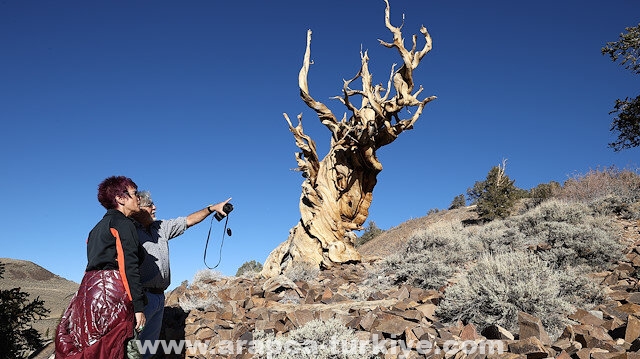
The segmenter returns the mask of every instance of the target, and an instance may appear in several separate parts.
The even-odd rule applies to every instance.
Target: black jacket
[[[134,312],[143,312],[147,299],[141,284],[139,267],[144,259],[145,253],[143,248],[139,243],[137,232],[132,220],[116,209],[109,209],[102,219],[90,232],[87,241],[87,253],[88,263],[85,271],[100,270],[119,270],[126,291],[133,303]]]

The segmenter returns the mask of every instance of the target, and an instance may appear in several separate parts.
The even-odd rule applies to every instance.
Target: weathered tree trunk
[[[391,26],[389,4],[386,0],[385,24],[394,36],[393,43],[380,42],[384,47],[397,49],[404,63],[396,72],[394,64],[386,89],[379,85],[373,85],[368,66],[369,59],[366,52],[361,53],[361,68],[354,78],[344,82],[342,97],[335,97],[352,113],[349,118],[344,117],[339,121],[324,104],[313,99],[309,92],[307,77],[310,64],[311,29],[307,34],[307,45],[302,68],[299,75],[300,94],[304,102],[318,114],[320,120],[332,133],[330,151],[320,162],[316,149],[315,142],[302,131],[302,115],[298,115],[298,123],[295,127],[285,112],[285,118],[301,152],[296,153],[298,168],[304,178],[300,203],[301,218],[299,223],[290,230],[288,239],[271,252],[264,264],[261,274],[267,278],[277,275],[296,262],[309,262],[324,268],[336,264],[360,260],[360,256],[353,244],[356,238],[355,230],[362,230],[367,217],[378,173],[383,169],[376,155],[377,149],[394,141],[402,131],[412,129],[426,104],[436,98],[432,96],[418,101],[422,86],[414,94],[413,72],[425,54],[432,49],[432,40],[425,27],[419,29],[425,40],[424,47],[417,52],[417,36],[413,35],[413,45],[410,51],[405,48],[400,27]],[[399,119],[399,112],[406,107],[412,108],[412,117],[405,119]],[[349,86],[355,79],[361,79],[363,90],[353,90]],[[359,107],[351,101],[359,95]],[[392,84],[395,91],[394,95],[390,98]]]

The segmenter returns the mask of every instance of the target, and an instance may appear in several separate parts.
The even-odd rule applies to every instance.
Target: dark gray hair
[[[141,207],[145,207],[149,206],[153,203],[150,192],[145,190],[143,191],[139,191],[138,194],[140,199],[140,203],[139,201]]]

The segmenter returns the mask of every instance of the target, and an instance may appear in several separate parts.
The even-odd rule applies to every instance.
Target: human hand
[[[135,331],[136,329],[139,333],[140,332],[143,330],[146,323],[146,318],[143,312],[136,312],[135,315],[136,324]]]
[[[223,210],[224,205],[228,203],[231,199],[231,197],[224,201],[210,206],[210,210],[219,213],[224,216],[225,216],[229,213],[224,212],[224,208]]]

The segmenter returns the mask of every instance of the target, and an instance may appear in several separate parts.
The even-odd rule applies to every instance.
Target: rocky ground
[[[421,357],[450,358],[523,358],[534,359],[551,357],[583,359],[592,358],[640,358],[640,296],[636,274],[640,269],[640,230],[636,221],[618,221],[621,238],[629,245],[625,258],[608,271],[592,274],[595,279],[607,287],[608,301],[589,311],[579,309],[569,317],[573,324],[567,326],[560,336],[552,340],[542,326],[540,319],[524,313],[519,314],[519,331],[514,333],[496,326],[480,332],[471,324],[443,325],[434,314],[443,293],[433,290],[425,290],[405,285],[391,290],[373,292],[366,298],[352,299],[361,296],[359,286],[371,271],[371,262],[343,265],[321,272],[317,282],[294,282],[283,276],[268,279],[224,277],[176,288],[167,296],[164,329],[162,339],[173,340],[208,341],[206,353],[185,351],[181,355],[169,354],[157,357],[176,358],[249,358],[253,356],[247,349],[237,350],[237,343],[251,342],[255,330],[286,334],[316,319],[326,320],[334,318],[353,330],[358,338],[367,340],[376,335],[378,357],[391,358],[417,358]],[[178,304],[182,301],[212,303],[211,296],[216,296],[216,305],[208,305],[185,312]],[[404,224],[395,232],[412,230],[426,223],[415,220]],[[450,347],[452,343],[486,349],[483,353],[465,351],[464,347]],[[379,252],[364,249],[371,261],[386,254],[383,249]],[[229,343],[236,343],[235,350],[229,350]],[[431,344],[431,350],[426,350],[425,342]],[[462,220],[471,219],[461,215]]]

